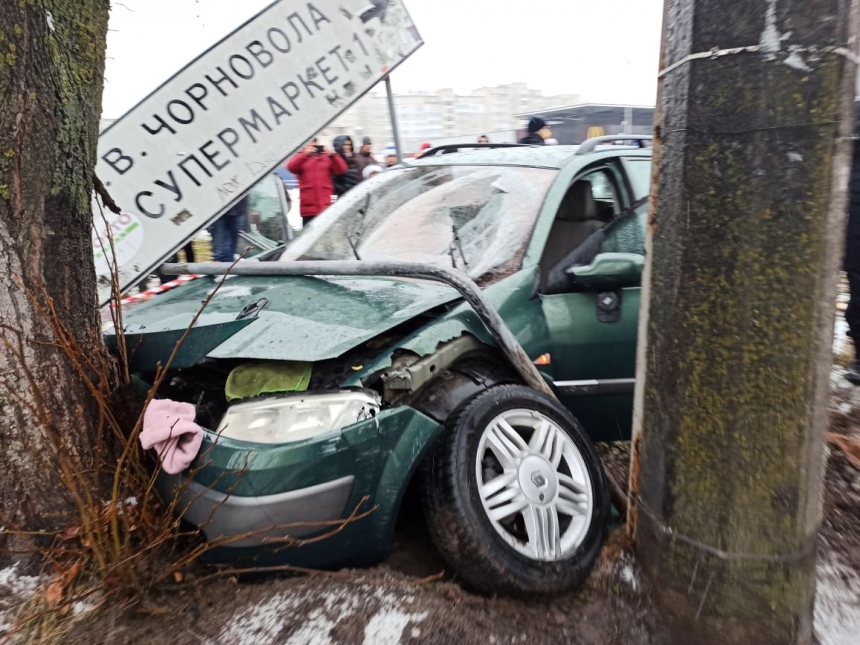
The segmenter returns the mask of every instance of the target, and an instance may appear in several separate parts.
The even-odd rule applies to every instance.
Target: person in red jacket
[[[300,212],[305,226],[331,204],[331,198],[334,191],[332,176],[345,174],[349,170],[346,162],[332,149],[317,145],[317,139],[313,138],[304,149],[289,160],[285,167],[298,178],[300,194]]]

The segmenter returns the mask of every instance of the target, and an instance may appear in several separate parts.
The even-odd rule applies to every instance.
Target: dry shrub
[[[112,317],[117,335],[117,355],[87,355],[62,320],[44,289],[29,295],[53,333],[53,344],[67,357],[88,390],[98,410],[92,472],[81,468],[69,451],[63,450],[65,432],[88,432],[86,423],[77,428],[56,428],[45,413],[39,428],[32,429],[48,437],[64,494],[74,501],[74,512],[60,523],[65,528],[55,533],[35,533],[6,528],[4,533],[31,540],[32,551],[43,559],[46,582],[19,613],[17,623],[9,637],[22,642],[52,642],[60,639],[74,617],[73,604],[85,600],[98,606],[106,602],[135,603],[163,583],[181,583],[189,578],[187,571],[207,551],[277,529],[288,537],[265,539],[266,544],[278,548],[291,548],[327,539],[374,511],[364,498],[345,520],[275,526],[237,536],[202,541],[200,529],[190,530],[178,521],[184,509],[179,502],[195,474],[207,461],[205,451],[174,499],[162,500],[155,487],[161,463],[142,449],[139,440],[146,407],[158,392],[181,345],[213,297],[217,294],[234,263],[200,308],[164,365],[159,364],[151,387],[143,398],[136,394],[129,368],[129,353],[123,334],[123,311],[119,297],[119,284],[114,267]],[[320,534],[306,539],[289,538],[289,530],[296,527],[319,526]],[[246,467],[222,475],[235,478],[234,490]],[[32,378],[29,384],[37,397],[43,386]],[[306,572],[301,568],[285,566],[268,570]],[[246,570],[221,570],[209,575],[232,575]],[[97,347],[102,339],[91,339]]]

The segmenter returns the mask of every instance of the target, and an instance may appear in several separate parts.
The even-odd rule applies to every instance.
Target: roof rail
[[[447,144],[428,149],[422,154],[420,158],[442,154],[446,154],[460,151],[466,149],[487,149],[500,148],[523,147],[529,147],[529,144],[507,143],[463,143],[461,144]]]
[[[588,154],[595,151],[598,145],[608,142],[619,141],[634,141],[638,143],[638,148],[646,148],[645,142],[654,140],[652,135],[629,135],[622,134],[618,135],[608,135],[599,137],[595,137],[587,140],[580,145],[577,150],[576,155],[581,155]]]

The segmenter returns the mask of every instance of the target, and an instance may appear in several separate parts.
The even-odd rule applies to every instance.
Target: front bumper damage
[[[248,566],[292,565],[319,568],[367,565],[385,558],[390,551],[395,523],[404,494],[417,466],[443,429],[440,424],[408,406],[384,410],[374,418],[313,439],[282,445],[250,444],[208,434],[197,460],[184,475],[174,476],[160,475],[158,489],[166,501],[180,495],[176,508],[185,520],[200,529],[212,547],[203,558],[209,562]],[[363,518],[345,522],[357,509],[359,514],[371,511]],[[311,539],[330,534],[322,540]]]
[[[271,495],[253,496],[236,496],[215,491],[193,481],[185,481],[179,476],[163,475],[157,482],[159,491],[165,499],[172,499],[178,494],[177,508],[183,511],[184,519],[201,529],[207,540],[213,543],[222,543],[224,548],[239,548],[283,543],[284,538],[302,539],[319,532],[321,526],[344,517],[354,487],[355,477],[351,475],[305,488]]]

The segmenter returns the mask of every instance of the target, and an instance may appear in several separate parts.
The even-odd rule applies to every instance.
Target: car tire
[[[497,385],[477,395],[452,414],[424,470],[422,499],[430,536],[457,579],[481,593],[528,597],[566,592],[579,586],[590,572],[605,539],[609,505],[608,485],[598,454],[575,418],[553,398],[521,385]],[[513,429],[519,440],[509,434]]]

